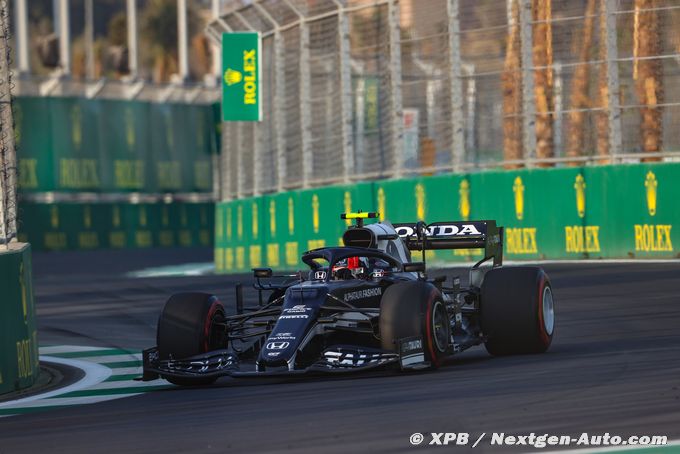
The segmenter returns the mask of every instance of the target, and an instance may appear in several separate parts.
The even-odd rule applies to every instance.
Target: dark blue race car
[[[221,376],[248,377],[291,375],[309,373],[337,373],[392,367],[402,370],[436,368],[457,353],[482,343],[492,355],[544,353],[551,344],[555,323],[553,294],[548,275],[539,267],[502,267],[503,231],[494,221],[480,221],[392,224],[387,221],[365,224],[363,220],[377,218],[377,213],[348,213],[340,218],[358,220],[343,235],[344,246],[321,248],[305,252],[301,259],[310,269],[293,275],[275,276],[269,268],[254,269],[255,287],[260,294],[259,306],[245,309],[237,291],[237,313],[229,316],[216,296],[202,293],[184,293],[173,295],[166,303],[158,321],[157,346],[144,351],[144,380],[162,378],[179,385],[210,384]],[[428,277],[425,268],[425,251],[443,249],[482,249],[483,257],[469,270],[469,284],[462,288],[459,278]],[[422,251],[422,261],[412,262],[411,251]]]

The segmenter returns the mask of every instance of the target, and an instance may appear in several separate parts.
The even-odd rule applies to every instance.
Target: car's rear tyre
[[[389,351],[397,351],[397,343],[399,339],[418,336],[422,337],[424,344],[425,357],[434,368],[439,367],[448,350],[450,341],[450,322],[446,308],[439,290],[432,285],[421,281],[409,281],[392,285],[386,291],[381,301],[380,325],[381,345],[382,349]]]
[[[180,293],[172,296],[166,303],[158,322],[157,343],[161,360],[181,359],[206,353],[213,350],[226,348],[227,339],[223,329],[216,324],[224,320],[225,314],[224,308],[215,295],[200,293]],[[165,377],[172,383],[186,386],[212,384],[217,378],[185,378]]]
[[[488,352],[493,355],[545,353],[551,344],[555,325],[554,300],[550,281],[546,273],[539,267],[510,267],[493,269],[486,273],[481,288],[480,302],[482,331],[487,338],[485,345]]]

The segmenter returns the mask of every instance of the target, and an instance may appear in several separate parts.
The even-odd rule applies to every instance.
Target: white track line
[[[86,352],[102,350],[107,350],[107,347],[74,346],[65,345],[59,345],[55,346],[48,346],[39,348],[40,354],[46,355],[67,353],[82,352]]]
[[[41,355],[39,359],[43,362],[61,364],[81,369],[85,372],[85,376],[77,382],[71,385],[51,391],[15,400],[5,402],[0,404],[0,408],[22,406],[26,403],[61,395],[71,392],[89,388],[98,384],[110,377],[112,373],[111,369],[92,362],[71,359],[46,356]]]
[[[671,447],[680,446],[680,440],[670,440],[667,444],[663,445],[625,445],[602,447],[593,447],[574,449],[567,450],[539,451],[543,454],[571,454],[600,453],[626,451],[630,451],[648,449],[661,449]],[[531,453],[535,454],[535,452],[540,450],[528,451],[527,454]]]
[[[118,381],[108,381],[100,383],[88,389],[88,391],[93,390],[115,389],[124,388],[136,388],[166,386],[170,386],[168,382],[162,379],[159,379],[145,382],[141,381],[130,380]]]
[[[102,402],[127,397],[134,396],[140,393],[130,393],[128,394],[119,394],[71,397],[59,398],[59,397],[34,401],[24,404],[19,408],[22,410],[26,408],[55,407],[60,406],[81,405]]]
[[[105,365],[109,363],[125,362],[136,361],[142,361],[142,354],[126,353],[128,354],[112,355],[94,356],[90,357],[80,358],[82,359]]]
[[[137,374],[141,375],[142,373],[142,364],[140,364],[140,365],[136,367],[119,368],[109,369],[113,371],[111,375],[124,375]]]

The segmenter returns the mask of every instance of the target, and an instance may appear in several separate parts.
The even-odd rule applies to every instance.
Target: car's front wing
[[[246,368],[235,354],[228,350],[218,350],[184,359],[179,360],[171,359],[161,361],[157,346],[143,351],[143,373],[142,380],[147,381],[161,378],[201,379],[226,376],[237,377],[292,376],[306,374],[333,374],[363,371],[382,368],[420,369],[429,367],[429,363],[425,361],[423,355],[414,355],[413,349],[407,351],[402,348],[396,353],[375,349],[344,345],[327,348],[315,363],[303,369],[293,369],[283,368],[260,370],[253,366]],[[403,339],[412,346],[414,338]]]

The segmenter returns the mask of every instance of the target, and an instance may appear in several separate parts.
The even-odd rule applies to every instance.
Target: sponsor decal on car
[[[479,235],[483,234],[477,227],[475,224],[462,224],[458,225],[452,224],[441,224],[437,225],[430,225],[425,230],[428,237],[458,236]],[[403,238],[410,238],[416,236],[416,228],[409,226],[398,226],[396,229],[396,233]]]
[[[294,340],[297,338],[291,334],[293,333],[282,333],[276,334],[268,339],[271,341],[279,341],[290,340]]]
[[[285,349],[290,345],[289,342],[280,342],[276,341],[278,342],[271,342],[267,343],[266,348],[269,350],[281,350]]]
[[[305,319],[309,318],[309,316],[305,314],[298,314],[294,315],[282,315],[278,318],[281,319]]]
[[[307,311],[311,310],[311,308],[304,305],[296,305],[291,308],[284,309],[283,312],[286,313],[303,313]]]
[[[346,293],[344,296],[344,301],[347,302],[353,301],[361,299],[380,296],[382,293],[382,288],[378,287],[376,288],[372,288]]]

